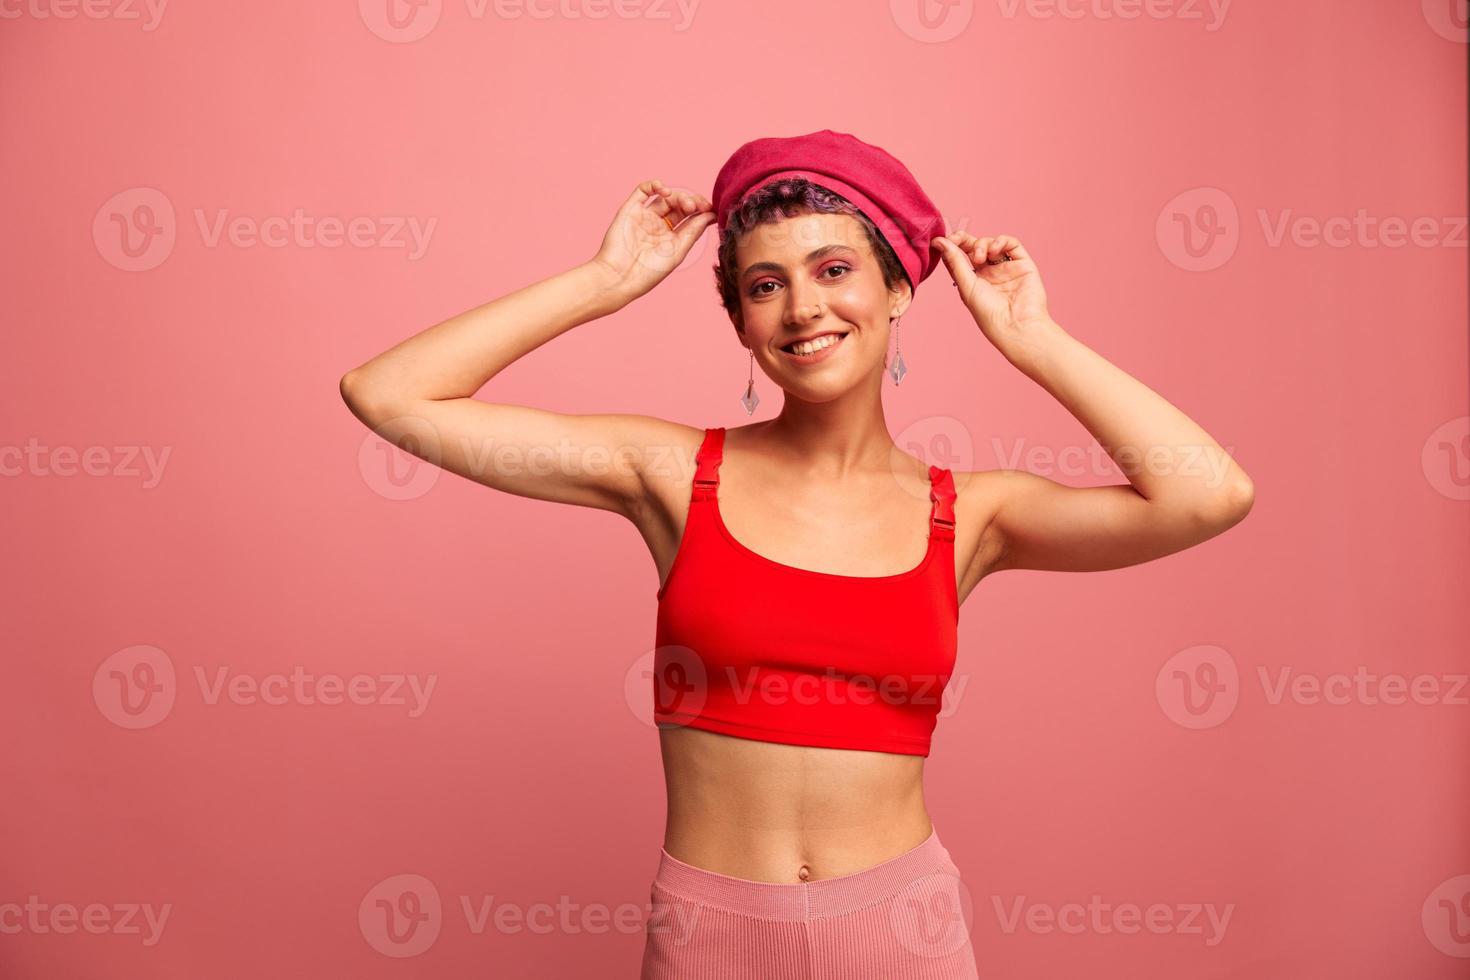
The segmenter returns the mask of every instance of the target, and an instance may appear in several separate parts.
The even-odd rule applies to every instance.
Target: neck
[[[890,466],[889,456],[894,446],[883,414],[881,398],[875,395],[859,400],[851,396],[824,403],[804,402],[787,395],[779,414],[761,427],[761,435],[800,462],[801,467],[815,474],[839,478],[854,472]]]

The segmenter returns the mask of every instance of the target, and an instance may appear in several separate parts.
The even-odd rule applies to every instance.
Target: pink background
[[[502,495],[412,462],[357,423],[338,398],[347,368],[439,320],[591,257],[618,203],[652,175],[706,192],[725,157],[742,141],[824,128],[852,132],[898,154],[957,227],[1020,236],[1040,264],[1060,324],[1190,414],[1256,481],[1257,501],[1242,525],[1190,552],[1106,574],[1006,573],[985,581],[963,606],[957,683],[966,687],[940,723],[926,781],[934,825],[966,876],[981,974],[989,978],[1463,978],[1470,969],[1466,568],[1470,568],[1464,3],[1409,0],[1233,4],[170,4],[150,30],[147,7],[87,18],[58,0],[7,5],[0,24],[6,681],[0,686],[0,976],[114,978],[635,976],[665,806],[656,734],[625,691],[651,654],[657,577],[634,528],[608,513]],[[748,362],[718,308],[709,272],[714,235],[651,295],[532,353],[479,396],[567,412],[644,412],[697,426],[747,422],[739,399]],[[1089,447],[1087,431],[984,341],[937,271],[903,322],[906,380],[884,390],[890,429],[960,469],[1016,465],[1011,455]],[[241,685],[300,669],[314,676],[378,685],[368,704],[214,695],[219,672]],[[360,244],[210,236],[216,218],[364,218]],[[1280,674],[1324,681],[1361,671],[1439,686],[1419,703],[1381,704],[1382,685],[1347,689],[1346,704],[1274,692]],[[1163,906],[1176,925],[1131,935],[1087,918],[1079,931],[1038,925],[1073,902]],[[1376,226],[1315,244],[1303,229],[1334,217],[1425,219],[1422,243],[1386,244]],[[407,943],[386,937],[375,899],[412,893],[428,914]],[[1119,481],[1112,468],[1060,469],[1044,455],[1019,464],[1076,485]],[[487,897],[526,913],[543,902],[547,929],[478,920]],[[435,223],[422,255],[381,235],[394,218]],[[435,683],[426,711],[395,702],[392,677]],[[1202,716],[1179,676],[1224,685]],[[128,905],[170,909],[153,943]],[[66,929],[65,909],[95,905],[96,931]],[[1229,911],[1222,938],[1190,910]],[[758,419],[780,408],[763,376]],[[1305,219],[1295,236],[1272,238],[1281,218]]]

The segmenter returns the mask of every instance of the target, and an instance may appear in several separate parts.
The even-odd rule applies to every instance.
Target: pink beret
[[[729,214],[751,191],[782,178],[800,176],[820,184],[847,199],[871,220],[901,261],[912,290],[930,274],[941,260],[930,248],[930,239],[945,232],[942,216],[907,168],[891,154],[850,134],[824,130],[800,136],[760,138],[740,146],[721,168],[714,183],[713,198],[719,232],[723,233]]]

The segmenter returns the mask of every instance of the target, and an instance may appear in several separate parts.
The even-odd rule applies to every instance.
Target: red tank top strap
[[[703,500],[713,497],[718,486],[718,467],[721,462],[725,427],[705,428],[705,436],[696,456],[696,470],[693,482],[691,500]]]
[[[954,541],[955,516],[953,504],[956,494],[951,471],[931,464],[929,471],[931,486],[930,498],[933,503],[930,521],[931,535],[942,540]]]

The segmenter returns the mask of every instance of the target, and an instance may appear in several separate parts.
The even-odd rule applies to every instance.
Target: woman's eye
[[[773,280],[765,280],[755,284],[750,288],[749,295],[754,296],[761,296],[768,295],[780,284]],[[831,278],[838,278],[838,276],[827,276],[827,273],[834,271],[844,274],[850,271],[851,267],[842,263],[835,263],[821,269],[820,276]],[[762,289],[767,286],[773,287],[771,291]]]

